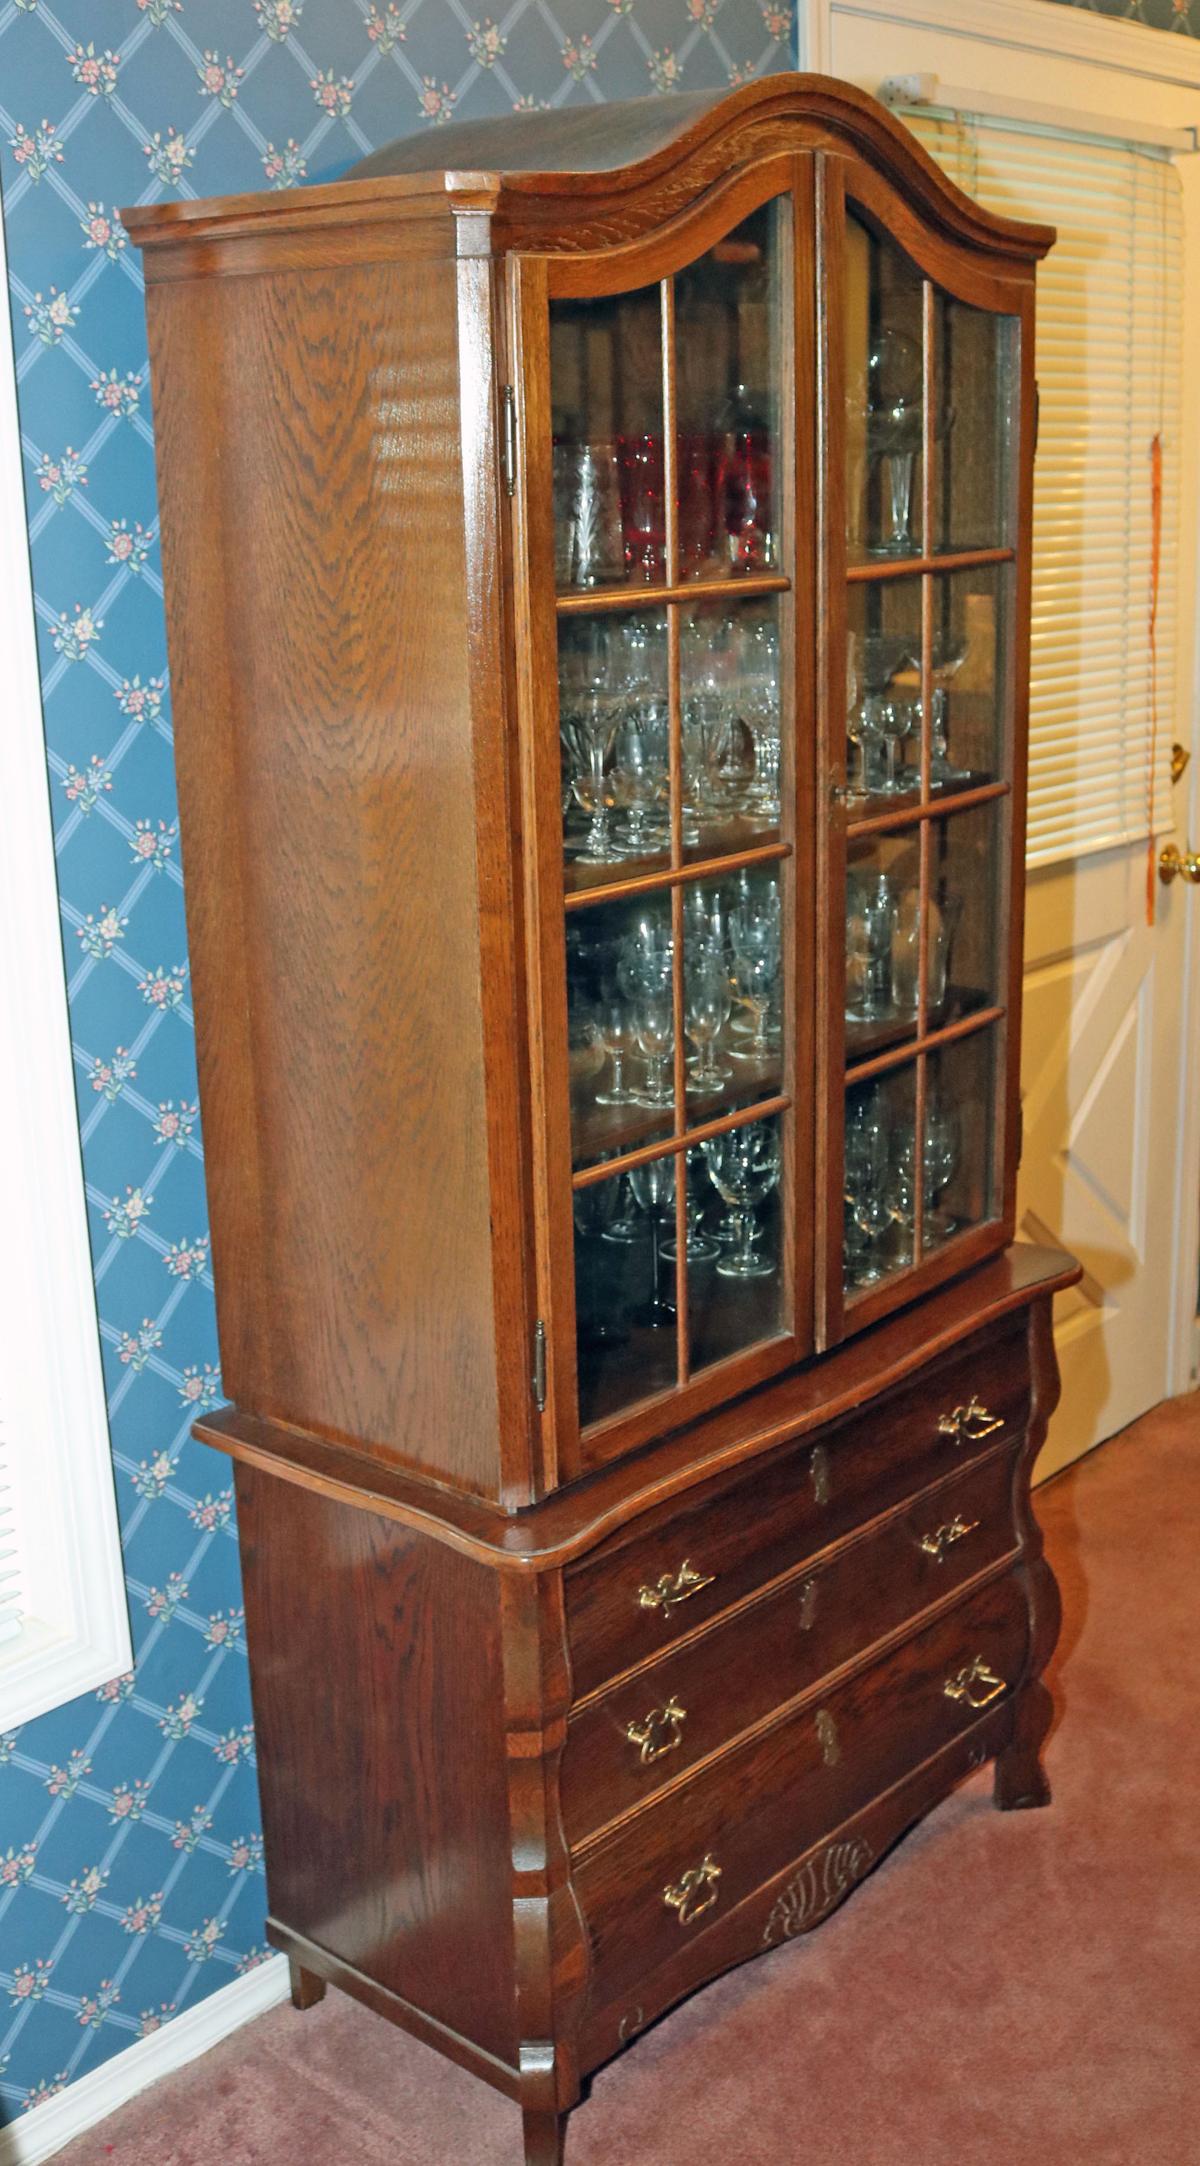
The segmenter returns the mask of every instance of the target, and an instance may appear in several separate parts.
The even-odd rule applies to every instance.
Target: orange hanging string
[[[1157,651],[1157,623],[1161,561],[1163,460],[1161,432],[1156,432],[1150,447],[1152,504],[1150,597],[1148,631],[1150,718],[1147,792],[1148,843],[1146,881],[1146,917],[1148,927],[1153,928],[1155,921],[1156,891],[1156,836],[1154,830],[1156,791],[1158,716]]]

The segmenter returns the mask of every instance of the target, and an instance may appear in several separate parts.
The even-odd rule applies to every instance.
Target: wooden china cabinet
[[[1057,1393],[1049,1307],[1076,1271],[1063,1255],[1014,1244],[1036,266],[1053,234],[982,212],[865,96],[820,77],[776,76],[735,91],[449,126],[391,146],[334,186],[129,212],[146,270],[189,920],[226,1408],[196,1431],[235,1460],[274,1943],[288,1954],[300,2006],[335,1983],[515,2098],[530,2163],[555,2161],[586,2074],[706,1978],[819,1922],[915,1819],[988,1758],[1001,1807],[1040,1804],[1057,1599],[1029,1502],[1029,1471]]]

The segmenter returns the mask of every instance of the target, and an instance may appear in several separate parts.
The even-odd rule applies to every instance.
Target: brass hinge
[[[536,1322],[533,1339],[532,1387],[538,1410],[545,1411],[547,1388],[546,1359],[546,1332],[544,1322],[539,1318]]]
[[[510,499],[514,496],[516,481],[516,419],[514,386],[506,384],[502,390],[502,462],[505,492]]]

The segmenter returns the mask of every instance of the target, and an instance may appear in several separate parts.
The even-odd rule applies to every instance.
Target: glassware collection
[[[765,205],[693,266],[629,294],[554,303],[551,335],[552,491],[578,1389],[584,1424],[607,1419],[791,1328],[804,1203],[794,1188],[812,1143],[808,1093],[784,1053],[797,1022],[784,998],[785,898],[815,889],[817,940],[826,938],[821,866],[844,864],[844,1090],[844,1292],[857,1302],[990,1213],[993,1099],[1003,993],[995,902],[1003,847],[1011,566],[1000,495],[977,476],[1001,461],[1012,349],[957,304],[934,307],[917,268],[871,224],[851,222],[844,297],[846,511],[844,832],[812,871],[793,856],[811,774],[813,717],[795,711],[792,629],[808,620],[788,594],[797,559],[788,536],[799,515],[783,393],[788,283],[776,209]],[[796,954],[798,981],[815,1008],[836,958]],[[963,372],[969,355],[994,386],[980,402]]]
[[[917,1135],[909,1077],[907,1106],[898,1105],[889,1079],[852,1088],[846,1099],[844,1181],[844,1267],[847,1290],[867,1289],[915,1259]],[[959,1231],[959,1222],[943,1200],[959,1169],[961,1153],[960,1115],[931,1092],[926,1101],[921,1154],[923,1197],[922,1253],[927,1253]]]
[[[645,429],[592,440],[578,421],[569,421],[555,436],[553,454],[556,583],[560,592],[595,589],[627,583],[660,584],[667,578],[664,440],[661,433]],[[680,570],[683,578],[746,576],[771,570],[777,559],[772,521],[772,458],[769,426],[747,385],[736,385],[713,429],[681,432],[678,448]]]
[[[638,859],[665,862],[670,854],[670,753],[666,617],[641,614],[566,619],[560,631],[559,706],[565,855],[583,871]],[[778,618],[770,598],[729,613],[696,608],[681,623],[682,840],[685,851],[710,853],[779,827],[781,756]]]

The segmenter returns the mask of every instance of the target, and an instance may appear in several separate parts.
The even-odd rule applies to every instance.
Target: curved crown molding
[[[644,232],[678,212],[681,201],[769,150],[821,148],[855,154],[906,196],[926,221],[960,244],[1008,262],[1032,264],[1052,246],[1054,231],[987,212],[952,183],[899,121],[862,90],[829,77],[788,73],[761,78],[727,94],[701,93],[456,123],[395,142],[364,161],[341,181],[281,197],[256,195],[140,207],[123,214],[132,238],[143,248],[248,235],[446,212],[495,215],[517,245],[535,245],[538,226],[569,223],[574,206],[582,228],[592,231],[609,219]]]

